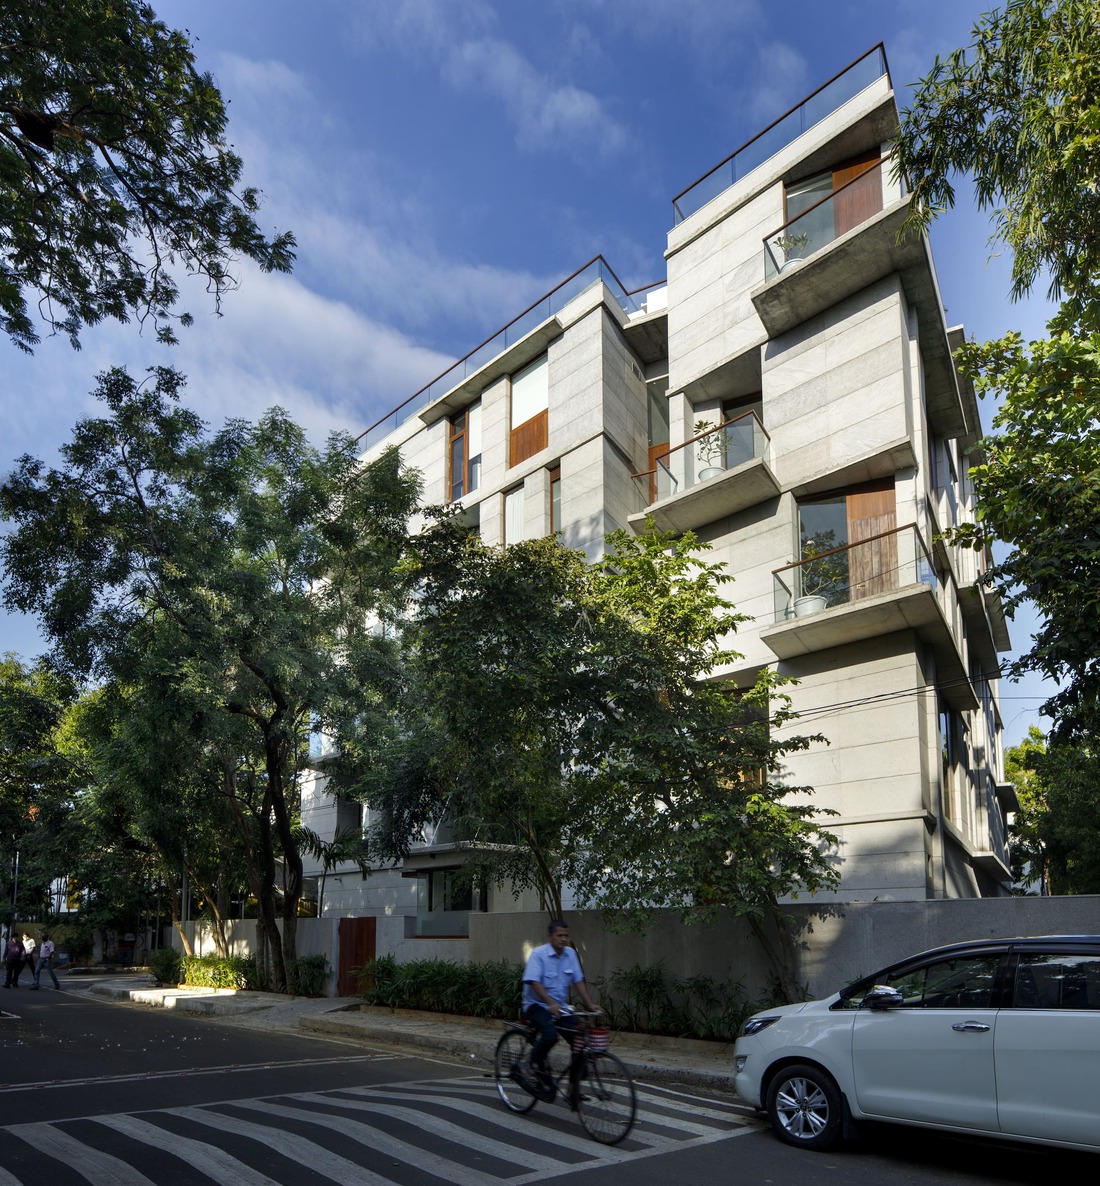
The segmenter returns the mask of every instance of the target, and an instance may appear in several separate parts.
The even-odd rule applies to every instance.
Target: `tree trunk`
[[[180,938],[183,951],[186,957],[193,957],[193,951],[181,921],[181,915],[178,896],[174,892],[169,895],[170,901],[170,912],[172,924]]]
[[[794,945],[787,920],[777,904],[773,902],[771,911],[762,920],[749,915],[745,915],[751,929],[768,960],[780,990],[789,1004],[801,999],[801,989],[794,975]],[[776,942],[767,934],[766,925],[769,920],[774,921],[776,929]]]

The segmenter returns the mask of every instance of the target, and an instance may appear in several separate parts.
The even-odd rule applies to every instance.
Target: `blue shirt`
[[[559,955],[551,944],[547,943],[535,948],[528,960],[523,975],[523,987],[522,1006],[525,1011],[529,1005],[538,1004],[545,1006],[545,1002],[537,996],[531,986],[532,980],[540,983],[550,997],[559,1004],[566,1004],[571,986],[585,979],[575,950],[569,947],[563,948]]]

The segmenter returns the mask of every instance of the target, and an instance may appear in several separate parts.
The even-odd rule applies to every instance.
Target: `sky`
[[[53,463],[79,417],[97,413],[91,393],[98,372],[118,364],[137,374],[152,364],[171,364],[188,376],[187,402],[217,428],[227,415],[253,419],[277,403],[322,442],[330,430],[362,431],[599,252],[630,290],[662,279],[672,197],[879,40],[884,42],[899,105],[937,57],[969,42],[970,29],[991,0],[787,0],[782,6],[756,0],[476,0],[152,0],[160,19],[191,34],[200,69],[210,71],[229,104],[229,138],[245,160],[245,180],[263,190],[262,228],[294,231],[299,251],[293,276],[263,275],[251,266],[238,267],[240,284],[217,317],[200,281],[184,281],[182,305],[196,316],[176,347],[159,346],[150,328],[110,323],[85,332],[80,353],[60,337],[44,338],[31,359],[0,341],[0,473],[25,452]],[[962,186],[959,205],[934,224],[931,237],[947,318],[981,340],[1014,329],[1039,337],[1049,310],[1042,298],[1010,305],[1007,260],[990,256],[987,215],[976,211]],[[1020,740],[1050,689],[1035,680],[1001,687],[1007,744]],[[32,657],[43,649],[31,619],[0,615],[0,649]],[[1032,623],[1018,618],[1011,630],[1017,650],[1026,649]]]

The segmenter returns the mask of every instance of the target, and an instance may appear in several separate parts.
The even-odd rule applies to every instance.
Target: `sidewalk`
[[[174,1009],[246,1027],[343,1039],[445,1057],[486,1068],[491,1067],[495,1045],[502,1031],[502,1023],[463,1017],[361,1006],[357,998],[296,998],[278,994],[235,990],[155,987],[151,979],[135,976],[92,984],[86,990],[90,995],[119,1002]],[[653,1083],[675,1084],[733,1093],[732,1048],[727,1044],[616,1033],[612,1049],[638,1079]]]

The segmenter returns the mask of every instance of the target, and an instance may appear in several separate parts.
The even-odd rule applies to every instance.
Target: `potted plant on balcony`
[[[697,474],[697,480],[702,481],[717,476],[725,471],[726,452],[729,441],[727,432],[715,431],[719,426],[706,419],[700,419],[694,423],[694,434],[700,438],[696,443],[696,454],[701,466]]]
[[[809,232],[784,233],[776,237],[774,244],[783,254],[783,262],[780,268],[781,272],[804,263],[804,254],[809,242]]]
[[[848,552],[835,542],[835,533],[831,530],[818,533],[816,537],[803,539],[801,547],[801,563],[799,571],[801,594],[793,599],[792,608],[794,617],[801,617],[822,611],[830,605],[845,600],[849,585]]]

